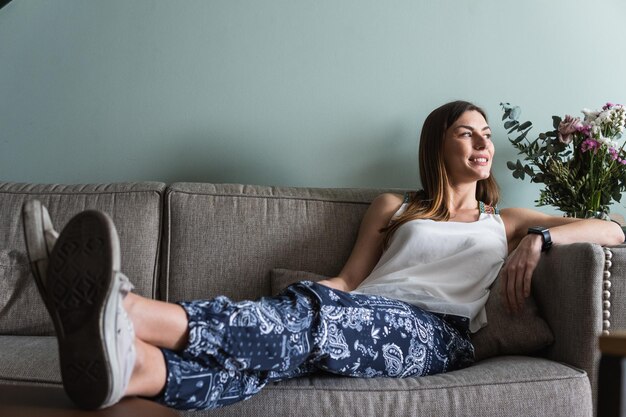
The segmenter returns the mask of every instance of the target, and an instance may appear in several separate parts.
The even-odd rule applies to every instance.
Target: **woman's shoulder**
[[[380,194],[372,200],[372,204],[380,205],[381,206],[396,205],[400,204],[404,202],[406,198],[406,193],[403,194],[395,192],[389,192]]]
[[[400,208],[406,201],[406,194],[402,194],[393,192],[389,192],[378,195],[371,203],[370,210],[383,214],[396,213]]]

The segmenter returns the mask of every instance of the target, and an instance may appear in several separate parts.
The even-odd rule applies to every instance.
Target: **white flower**
[[[586,108],[582,110],[582,112],[585,116],[584,121],[588,123],[591,123],[598,117],[599,113],[600,112],[590,110]]]
[[[597,119],[599,119],[600,122],[603,122],[609,120],[610,122],[611,118],[611,111],[609,110],[605,111],[603,111],[598,114]]]
[[[611,142],[612,141],[608,138],[604,137],[601,131],[600,132],[599,130],[598,135],[596,140],[601,144],[604,144],[609,145]]]

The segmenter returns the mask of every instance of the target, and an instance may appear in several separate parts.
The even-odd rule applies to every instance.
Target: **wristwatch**
[[[543,240],[542,248],[541,250],[542,252],[546,251],[550,249],[552,245],[551,235],[550,234],[549,229],[541,226],[533,226],[535,227],[530,227],[528,230],[528,234],[538,234],[542,236]]]

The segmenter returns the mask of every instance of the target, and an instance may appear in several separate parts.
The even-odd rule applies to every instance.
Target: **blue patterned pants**
[[[257,301],[234,302],[223,296],[210,300],[180,303],[189,317],[189,341],[185,350],[176,352],[163,349],[167,370],[166,386],[157,401],[174,408],[187,410],[217,408],[249,398],[260,391],[267,383],[323,371],[351,377],[402,377],[431,375],[466,367],[473,362],[474,350],[469,338],[468,319],[434,314],[402,302],[379,296],[353,294],[335,290],[319,284],[304,281],[287,287],[279,296],[262,298]]]

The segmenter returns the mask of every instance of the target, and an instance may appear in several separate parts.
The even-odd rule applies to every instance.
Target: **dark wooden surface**
[[[126,398],[112,407],[106,409],[94,411],[86,411],[77,408],[66,395],[61,387],[53,387],[25,385],[10,385],[0,384],[0,417],[113,417],[177,417],[178,415],[175,411],[149,400],[138,398]]]

